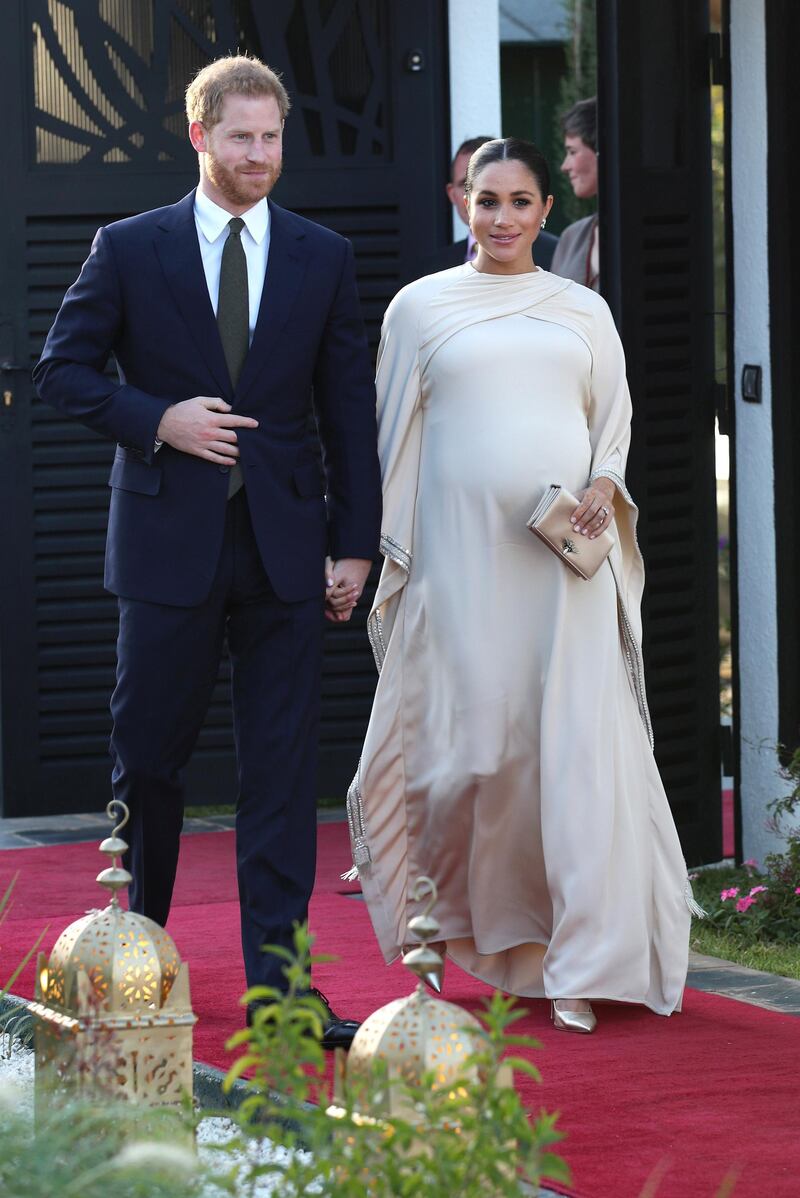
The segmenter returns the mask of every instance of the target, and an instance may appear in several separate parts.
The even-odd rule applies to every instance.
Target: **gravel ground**
[[[34,1053],[26,1048],[14,1043],[9,1050],[8,1038],[3,1038],[0,1053],[0,1112],[5,1108],[15,1108],[19,1111],[27,1110],[33,1116]],[[207,1118],[200,1121],[196,1136],[201,1160],[214,1166],[220,1159],[226,1172],[234,1162],[243,1162],[247,1159],[243,1153],[226,1154],[222,1157],[211,1145],[217,1146],[229,1143],[236,1133],[236,1126],[232,1121],[222,1118]],[[287,1162],[290,1155],[287,1150],[261,1144],[254,1158],[260,1164]],[[246,1187],[247,1198],[270,1198],[278,1193],[276,1180],[261,1177],[254,1188]],[[245,1193],[244,1178],[241,1192]]]

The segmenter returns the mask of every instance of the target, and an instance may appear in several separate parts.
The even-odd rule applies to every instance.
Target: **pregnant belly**
[[[463,401],[456,410],[426,421],[421,467],[420,493],[432,499],[438,494],[461,495],[494,500],[504,506],[531,503],[531,509],[547,485],[556,481],[575,491],[587,484],[591,458],[588,430],[582,412],[576,410],[564,412],[563,406],[528,402],[524,403],[482,398],[480,402]]]

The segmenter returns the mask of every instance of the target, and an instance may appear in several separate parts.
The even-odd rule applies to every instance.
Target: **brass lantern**
[[[120,812],[123,818],[99,849],[113,860],[96,878],[112,895],[106,908],[90,911],[63,931],[49,956],[39,953],[35,1001],[29,1006],[35,1018],[35,1067],[37,1107],[54,1085],[97,1096],[120,1096],[154,1106],[179,1105],[185,1093],[192,1094],[192,1031],[196,1018],[191,1008],[187,963],[181,961],[172,938],[156,922],[121,907],[117,892],[131,883],[131,876],[117,861],[128,846],[118,835],[130,816],[126,805],[114,799],[106,810],[111,820]]]
[[[419,877],[412,897],[418,902],[429,893],[430,899],[424,913],[409,920],[408,931],[424,943],[404,954],[404,962],[421,980],[409,996],[391,1002],[369,1016],[357,1032],[347,1054],[337,1049],[334,1073],[334,1101],[327,1113],[334,1119],[344,1119],[348,1089],[364,1091],[364,1083],[373,1078],[370,1110],[353,1112],[356,1122],[371,1123],[387,1130],[394,1116],[411,1123],[419,1123],[421,1115],[411,1106],[403,1086],[396,1082],[420,1083],[425,1076],[433,1072],[433,1089],[454,1091],[465,1082],[481,1082],[476,1068],[466,1063],[478,1048],[482,1027],[477,1019],[457,1005],[435,998],[426,992],[423,981],[426,976],[441,970],[441,959],[427,944],[439,934],[439,925],[430,913],[438,894],[431,878]],[[385,1068],[385,1085],[374,1088],[375,1062],[382,1062]],[[511,1085],[511,1071],[502,1065],[497,1078],[499,1085]]]

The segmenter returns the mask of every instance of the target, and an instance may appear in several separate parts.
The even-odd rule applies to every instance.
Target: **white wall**
[[[769,332],[769,286],[767,240],[767,120],[764,0],[732,0],[730,7],[731,31],[731,126],[734,275],[734,393],[736,409],[736,488],[738,571],[741,758],[741,791],[744,856],[762,862],[765,854],[779,845],[774,835],[765,828],[767,802],[784,792],[776,773],[778,763],[775,748],[778,737],[778,678],[773,450]],[[744,363],[762,366],[762,403],[758,406],[741,400],[741,376]]]
[[[450,0],[448,8],[450,61],[451,155],[465,139],[483,134],[501,136],[499,26],[499,0]],[[454,238],[464,237],[464,227],[454,215]]]

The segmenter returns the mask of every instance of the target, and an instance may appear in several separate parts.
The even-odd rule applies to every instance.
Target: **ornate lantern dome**
[[[115,800],[106,808],[111,819],[117,807],[125,816],[99,849],[113,860],[96,878],[112,895],[106,908],[89,912],[63,930],[49,956],[39,953],[35,1002],[29,1005],[35,1019],[37,1102],[53,1082],[79,1087],[88,1086],[147,1102],[178,1103],[192,1090],[192,1029],[196,1019],[191,1008],[188,971],[168,933],[152,920],[121,907],[117,892],[131,883],[131,875],[116,860],[128,847],[118,835],[129,817],[125,805]]]
[[[360,1027],[347,1054],[346,1069],[347,1082],[359,1084],[372,1076],[375,1062],[385,1062],[388,1082],[399,1078],[412,1085],[419,1085],[425,1075],[434,1072],[434,1088],[450,1088],[467,1077],[473,1078],[472,1072],[466,1074],[465,1065],[478,1046],[473,1032],[481,1033],[481,1025],[475,1017],[454,1004],[433,998],[424,992],[421,984],[412,994],[387,1004],[371,1015]],[[375,1100],[388,1114],[392,1109],[392,1086],[388,1084],[383,1104],[383,1094],[375,1095]]]
[[[89,912],[62,931],[48,959],[45,991],[49,1007],[72,1011],[76,1008],[78,976],[83,973],[88,979],[97,1008],[105,1013],[127,1015],[158,1010],[164,1006],[178,973],[180,961],[176,947],[168,933],[153,921],[124,909],[114,901],[106,908]]]

